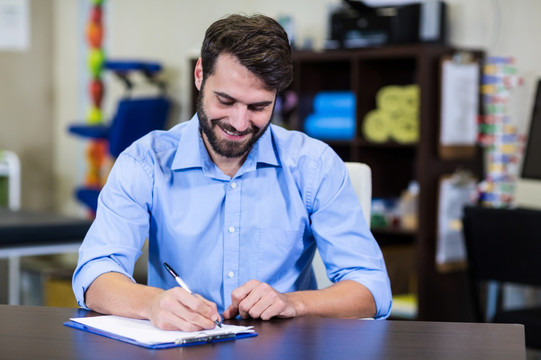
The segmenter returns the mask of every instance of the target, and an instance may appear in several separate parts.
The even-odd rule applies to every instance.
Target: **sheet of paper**
[[[467,205],[471,205],[476,191],[476,182],[473,178],[463,183],[459,183],[451,177],[441,179],[440,184],[438,206],[438,213],[436,261],[437,265],[443,265],[448,263],[466,261],[466,252],[462,228],[463,207]]]
[[[449,60],[443,62],[442,73],[441,116],[440,144],[448,146],[451,145],[474,145],[477,140],[477,122],[479,98],[479,64],[475,62],[463,64]]]
[[[159,329],[153,326],[149,320],[144,320],[134,319],[110,315],[89,317],[77,318],[70,318],[71,321],[77,322],[90,327],[135,340],[141,343],[150,345],[154,344],[171,343],[177,342],[184,339],[190,339],[207,336],[244,333],[254,332],[253,327],[240,326],[223,324],[223,328],[216,327],[215,329],[194,332],[174,331],[168,331]]]
[[[0,0],[0,51],[10,50],[11,51],[24,51],[29,48],[30,40],[29,5],[27,0]]]

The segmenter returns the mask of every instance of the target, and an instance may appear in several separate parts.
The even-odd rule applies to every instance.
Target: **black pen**
[[[178,284],[188,292],[193,295],[194,295],[187,285],[174,270],[171,266],[164,262],[163,264],[166,270],[171,274]],[[222,323],[217,320],[215,320],[216,325],[221,328],[223,328]]]

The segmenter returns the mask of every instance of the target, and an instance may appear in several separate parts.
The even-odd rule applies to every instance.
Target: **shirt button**
[[[236,189],[237,187],[237,183],[236,182],[232,182],[230,185],[230,186],[232,189]]]
[[[234,273],[231,271],[227,274],[229,278],[233,278],[234,277]]]
[[[235,232],[235,228],[232,226],[231,225],[228,229],[229,233],[231,233]]]

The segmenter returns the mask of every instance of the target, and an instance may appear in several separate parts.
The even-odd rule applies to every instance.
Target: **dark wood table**
[[[97,314],[80,309],[0,305],[0,358],[5,359],[225,359],[237,360],[242,359],[279,359],[283,360],[294,359],[438,359],[462,360],[475,359],[526,359],[523,325],[437,322],[354,320],[307,318],[262,321],[257,320],[234,322],[253,325],[258,333],[257,337],[219,343],[160,350],[150,350],[64,326],[63,322],[72,317],[91,316]]]
[[[91,220],[76,218],[53,213],[21,210],[16,212],[5,208],[0,208],[0,259],[8,259],[8,303],[16,305],[20,300],[20,257],[25,256],[70,253],[77,251],[92,222]]]

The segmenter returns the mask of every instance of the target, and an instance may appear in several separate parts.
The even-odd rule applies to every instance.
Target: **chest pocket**
[[[287,288],[292,284],[286,284],[288,278],[291,283],[293,274],[299,271],[295,268],[304,250],[305,246],[303,238],[304,230],[304,224],[299,230],[286,230],[275,228],[265,228],[259,230],[258,275],[260,281],[266,282],[277,287],[281,284]]]

